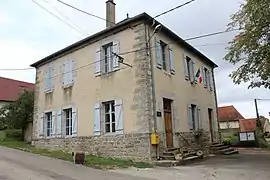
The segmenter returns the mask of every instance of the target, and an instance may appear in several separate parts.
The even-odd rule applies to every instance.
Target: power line
[[[194,1],[196,0],[191,0],[183,4],[177,6],[171,9],[157,15],[152,18],[156,18],[166,14],[179,8],[189,4]]]
[[[36,68],[32,68],[31,67],[27,68],[12,68],[4,69],[0,69],[0,71],[22,71],[29,70],[33,70]]]
[[[74,6],[64,2],[60,0],[56,0],[59,2],[71,8],[81,12],[83,13],[91,16],[102,20],[107,21],[111,23],[115,24],[115,22],[112,22],[106,19],[96,15],[90,13],[80,9]]]
[[[62,12],[52,5],[50,3],[48,0],[42,0],[48,4],[56,11],[66,19],[72,23],[73,23],[75,27],[79,29],[81,31],[88,35],[89,35],[89,33],[80,27],[75,23],[68,17],[63,14]]]
[[[78,32],[83,35],[88,35],[86,34],[85,34],[77,29],[77,28],[71,25],[59,17],[53,13],[51,12],[47,9],[37,2],[33,0],[31,1],[34,3],[39,7],[47,12],[53,16],[67,25]]]
[[[198,39],[211,36],[215,35],[222,34],[230,32],[240,30],[238,29],[230,29],[232,30],[228,30],[216,32],[208,34],[197,36],[185,39],[185,41],[190,41],[191,40]]]

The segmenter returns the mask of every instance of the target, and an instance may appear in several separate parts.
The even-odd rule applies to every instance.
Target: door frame
[[[213,109],[212,108],[208,108],[207,110],[208,114],[209,126],[210,136],[211,142],[214,142],[214,136],[213,132],[214,134],[213,127]]]

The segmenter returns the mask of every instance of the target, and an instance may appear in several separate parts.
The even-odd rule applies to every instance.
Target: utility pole
[[[257,100],[259,99],[254,99],[256,112],[257,120],[257,124],[256,122],[257,126],[258,128],[259,126],[260,131],[262,129],[259,117],[259,114]]]

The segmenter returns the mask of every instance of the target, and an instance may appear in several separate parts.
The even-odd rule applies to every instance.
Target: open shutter
[[[189,64],[190,68],[190,81],[193,82],[194,82],[195,78],[194,72],[195,74],[194,67],[195,63],[192,59]]]
[[[78,108],[74,107],[72,109],[72,136],[77,136],[77,134],[78,130],[77,132],[78,123],[77,118],[78,120],[77,116],[78,118],[77,113],[77,109]]]
[[[113,54],[110,55],[113,57],[111,57],[113,60],[113,70],[118,70],[120,67],[119,58]],[[113,52],[118,55],[119,55],[120,51],[120,41],[115,41],[113,44]]]
[[[188,105],[187,110],[188,110],[187,114],[188,112],[188,125],[190,130],[193,130],[193,126],[192,113],[192,109],[191,105]]]
[[[62,110],[59,110],[57,113],[57,122],[56,133],[57,137],[61,137],[62,135]]]
[[[119,134],[123,134],[123,128],[124,130],[123,123],[123,104],[121,99],[117,100],[115,100],[115,109],[116,125],[116,133]]]
[[[207,76],[204,65],[202,69],[203,73],[202,71],[203,79],[204,87],[207,88]]]
[[[155,39],[156,43],[156,59],[157,67],[161,69],[162,67],[162,51],[160,41],[156,40]]]
[[[197,130],[202,129],[201,115],[201,110],[199,106],[197,106],[197,111],[196,124],[196,128]]]
[[[75,68],[75,60],[71,59],[73,60],[69,60],[69,65],[70,63],[69,70],[69,84],[73,84],[74,82]]]
[[[50,90],[53,90],[54,88],[54,68],[52,64],[50,67],[50,68],[49,83],[50,81]]]
[[[44,137],[44,132],[45,134],[44,127],[44,122],[45,124],[44,119],[44,113],[41,113],[39,117],[38,123],[39,125],[39,136],[40,138]]]
[[[101,56],[101,50],[102,49],[98,48],[95,55],[95,75],[97,76],[101,74],[101,60],[100,62]]]
[[[101,110],[100,103],[96,103],[94,107],[94,135],[97,136],[101,134],[100,123],[101,122],[100,113]]]
[[[169,52],[170,66],[170,70],[171,74],[175,74],[175,67],[174,60],[173,51],[171,47],[169,47]]]
[[[51,136],[54,137],[56,136],[56,125],[57,127],[56,120],[56,112],[54,111],[52,111],[52,129]]]
[[[184,71],[185,79],[188,80],[189,80],[188,67],[188,66],[185,54],[183,52],[182,57],[183,55],[182,59],[183,57],[183,63]]]
[[[211,92],[213,89],[213,77],[212,72],[209,71],[209,88]]]
[[[66,86],[68,83],[68,73],[69,65],[68,61],[65,61],[63,64],[63,69],[62,67],[63,71],[63,76],[62,80],[63,82],[63,86]]]

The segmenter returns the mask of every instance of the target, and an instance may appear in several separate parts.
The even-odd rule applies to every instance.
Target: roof
[[[122,28],[126,29],[130,24],[135,22],[142,21],[150,25],[152,25],[154,19],[146,13],[143,13],[136,16],[122,21],[113,26],[99,32],[86,38],[81,40],[54,53],[32,64],[31,66],[36,68],[42,65],[50,62],[62,56],[86,45],[90,44],[101,36],[102,36],[107,33],[115,31]],[[155,23],[160,24],[162,25],[161,32],[165,33],[165,34],[173,39],[184,47],[190,51],[194,53],[199,57],[203,59],[203,60],[214,68],[218,66],[217,65],[207,57],[196,49],[181,38],[176,34],[166,27],[159,22],[155,20]]]
[[[230,105],[232,106],[227,106],[219,107],[218,110],[218,120],[221,122],[235,121],[240,119],[244,119],[244,117],[236,110],[234,106]]]
[[[251,119],[240,119],[239,121],[240,131],[242,132],[255,131],[256,129],[256,120],[258,119],[254,118],[249,118]]]
[[[34,90],[34,84],[32,83],[25,82],[12,79],[4,78],[5,77],[0,77],[0,101],[13,101],[17,100],[21,92],[22,94],[23,90]]]

